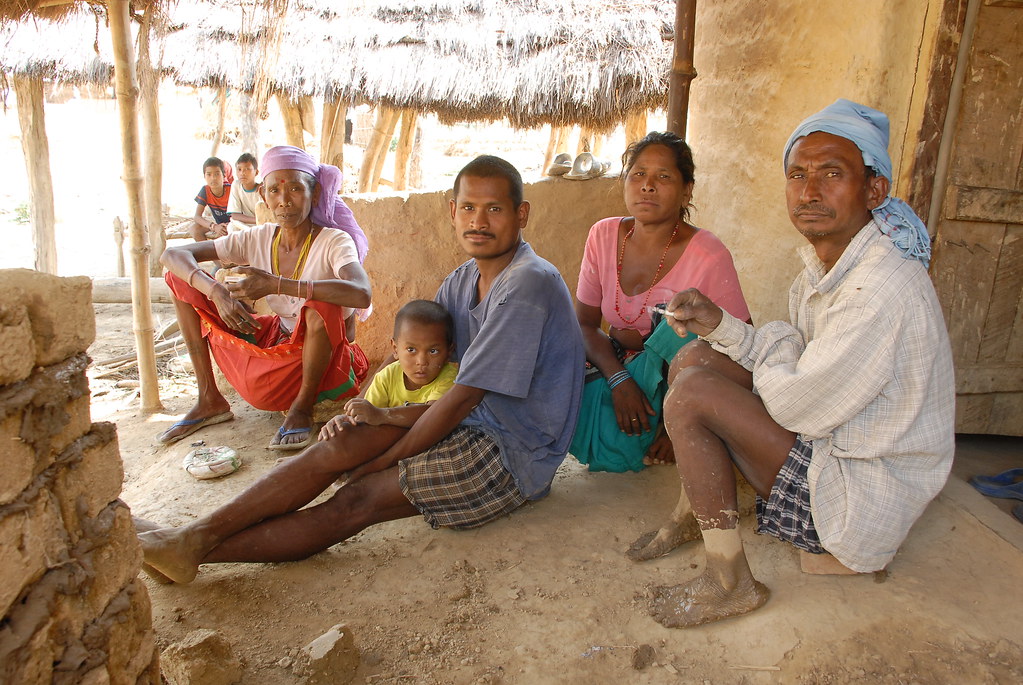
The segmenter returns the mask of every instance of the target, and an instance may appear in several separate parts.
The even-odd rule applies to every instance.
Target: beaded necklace
[[[304,242],[293,274],[290,279],[298,279],[301,274],[310,249],[314,229],[311,228]],[[272,273],[276,275],[280,275],[279,256],[280,244],[283,230],[279,230],[272,244]]]
[[[657,283],[668,251],[679,229],[680,222],[677,222],[665,247],[656,271],[648,289],[642,305],[636,317],[630,320],[620,310],[619,293],[623,293],[621,282],[621,275],[626,243],[635,231],[635,221],[624,237],[618,256],[616,269],[617,273],[617,287],[615,293],[614,310],[626,324],[635,324],[646,310],[653,286]]]

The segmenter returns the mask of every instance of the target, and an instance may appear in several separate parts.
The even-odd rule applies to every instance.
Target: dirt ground
[[[418,517],[382,524],[305,561],[297,563],[205,566],[190,586],[158,585],[147,579],[161,649],[200,627],[220,631],[244,663],[245,683],[301,683],[293,668],[298,650],[336,624],[347,624],[361,655],[357,683],[901,683],[1017,683],[1023,681],[1023,619],[1017,594],[1023,571],[1023,526],[964,482],[963,477],[1023,463],[1023,439],[962,436],[953,478],[915,527],[886,573],[846,577],[804,575],[794,548],[752,533],[748,510],[741,522],[753,573],[773,591],[768,604],[751,615],[689,630],[666,630],[647,616],[649,586],[679,582],[699,573],[704,559],[698,543],[642,565],[627,560],[622,552],[639,533],[655,528],[675,503],[679,485],[672,468],[654,468],[632,475],[590,474],[569,457],[557,475],[551,495],[481,529],[467,532],[432,530]],[[169,525],[184,524],[225,501],[273,466],[276,454],[264,449],[281,418],[234,401],[235,420],[197,433],[208,444],[234,446],[245,462],[239,472],[218,480],[195,481],[180,468],[188,443],[161,448],[153,438],[195,401],[189,377],[166,371],[160,383],[165,412],[142,416],[130,378],[92,379],[93,419],[116,422],[125,469],[123,497],[135,514]],[[131,348],[132,337],[129,305],[96,305],[98,340],[90,351],[93,359],[105,359]],[[173,316],[168,307],[156,307],[158,319]]]

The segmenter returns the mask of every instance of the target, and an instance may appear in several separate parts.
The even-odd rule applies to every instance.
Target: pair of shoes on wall
[[[610,167],[610,163],[596,158],[589,152],[583,152],[577,156],[572,163],[571,156],[567,153],[558,154],[547,173],[551,176],[561,176],[574,180],[585,180],[599,177],[605,174]]]

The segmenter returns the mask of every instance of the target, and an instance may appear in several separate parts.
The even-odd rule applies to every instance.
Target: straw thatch
[[[263,0],[260,4],[238,0],[202,0],[169,6],[163,26],[154,27],[154,57],[163,73],[181,84],[283,93],[293,99],[311,95],[353,104],[368,103],[437,114],[445,122],[503,119],[518,127],[580,124],[597,131],[612,128],[631,114],[665,106],[672,47],[674,6],[666,0],[355,0],[341,3],[328,0]],[[60,20],[33,18],[0,27],[0,68],[8,72],[73,83],[110,83],[113,61],[102,9],[84,1],[64,6]]]
[[[673,3],[655,0],[364,0],[337,4],[324,0],[295,0],[279,25],[260,24],[224,2],[179,4],[171,13],[164,48],[163,68],[181,83],[212,86],[227,85],[251,91],[262,69],[275,90],[296,99],[307,94],[354,103],[364,102],[439,114],[446,121],[507,118],[515,127],[580,124],[604,130],[624,120],[629,113],[664,106],[672,47]],[[240,50],[237,44],[260,45],[274,28],[279,29],[280,53],[268,55],[265,50]]]

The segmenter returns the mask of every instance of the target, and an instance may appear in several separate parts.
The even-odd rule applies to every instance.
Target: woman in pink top
[[[640,471],[645,465],[675,461],[672,446],[659,420],[668,365],[680,347],[694,337],[681,338],[650,309],[668,302],[676,292],[696,287],[737,318],[750,319],[730,253],[716,236],[687,222],[694,183],[694,164],[689,146],[675,134],[654,132],[629,147],[623,157],[624,200],[632,216],[605,219],[592,226],[586,244],[577,289],[576,313],[583,334],[588,361],[596,370],[588,375],[579,422],[570,452],[593,471]],[[607,334],[601,328],[602,319],[608,323]]]

